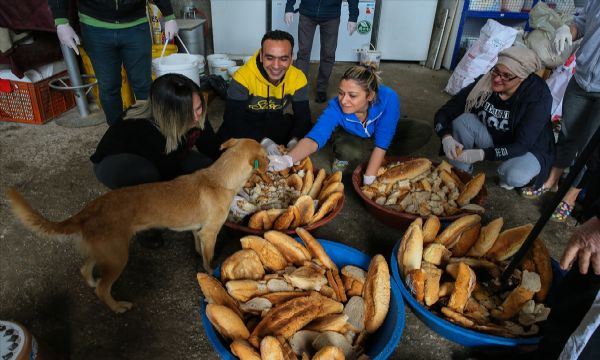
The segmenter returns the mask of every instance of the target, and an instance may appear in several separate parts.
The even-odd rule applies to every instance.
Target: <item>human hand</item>
[[[452,160],[456,160],[458,156],[457,151],[457,150],[461,150],[463,149],[463,145],[456,141],[451,135],[447,135],[442,138],[442,145],[444,153],[446,157]]]
[[[554,35],[554,47],[557,53],[560,54],[564,51],[566,44],[571,45],[573,40],[569,25],[563,25],[555,30]]]
[[[73,49],[78,56],[79,52],[77,45],[80,45],[80,40],[78,36],[73,29],[69,24],[61,24],[57,26],[57,33],[60,43]]]
[[[456,160],[467,164],[472,164],[483,160],[484,158],[484,151],[481,149],[469,149],[467,150],[463,150],[461,154],[456,158]]]
[[[284,16],[284,20],[285,24],[289,26],[293,21],[294,15],[294,13],[292,12],[286,12]]]
[[[270,155],[268,156],[269,160],[268,170],[271,171],[279,171],[284,170],[293,166],[293,159],[288,155]]]
[[[581,225],[576,228],[569,241],[563,253],[560,263],[561,268],[566,270],[570,268],[575,259],[578,258],[579,270],[581,274],[587,274],[590,265],[595,275],[600,275],[600,219],[593,217]]]
[[[351,35],[356,31],[357,27],[357,23],[355,22],[350,22],[350,20],[347,24],[347,30],[349,35]]]
[[[375,175],[368,175],[364,174],[363,177],[363,185],[370,185],[375,181],[376,177]]]
[[[289,151],[293,149],[298,143],[298,142],[297,138],[293,138],[287,143],[286,147],[288,150]]]
[[[176,21],[174,20],[170,20],[166,22],[165,21],[164,27],[165,33],[165,37],[169,40],[173,39],[174,36],[178,33],[179,29],[179,28]]]
[[[282,154],[280,150],[279,151],[279,146],[272,140],[269,138],[265,137],[260,143],[262,147],[266,150],[268,155],[276,155],[281,156]]]

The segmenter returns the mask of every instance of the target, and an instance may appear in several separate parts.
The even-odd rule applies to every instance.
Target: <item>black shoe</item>
[[[162,236],[162,232],[158,229],[151,229],[140,232],[136,236],[136,240],[144,247],[150,249],[156,249],[161,248],[164,244],[164,240]]]
[[[317,92],[315,100],[318,103],[322,103],[327,101],[327,96],[326,92]]]

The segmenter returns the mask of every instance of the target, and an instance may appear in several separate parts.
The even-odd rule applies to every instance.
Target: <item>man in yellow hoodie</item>
[[[217,134],[222,142],[234,136],[238,138],[242,137],[251,138],[260,141],[266,137],[271,139],[276,143],[290,146],[295,144],[297,139],[304,137],[311,125],[311,118],[308,99],[307,79],[303,72],[292,65],[292,54],[294,39],[290,34],[284,31],[274,30],[266,33],[261,42],[261,49],[255,53],[251,59],[235,73],[228,90],[223,122]],[[294,115],[289,113],[290,105]]]

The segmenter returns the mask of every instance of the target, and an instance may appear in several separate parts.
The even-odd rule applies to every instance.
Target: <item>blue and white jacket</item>
[[[392,89],[384,85],[380,85],[376,99],[369,107],[366,121],[364,126],[355,114],[345,114],[342,110],[337,96],[330,100],[327,107],[318,119],[317,122],[306,136],[315,141],[320,149],[327,143],[336,128],[340,126],[349,133],[364,138],[374,138],[375,146],[385,150],[387,150],[394,136],[400,116],[400,104],[398,96]]]

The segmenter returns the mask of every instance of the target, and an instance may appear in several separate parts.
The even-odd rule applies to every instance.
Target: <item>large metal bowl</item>
[[[367,165],[367,162],[361,164],[353,171],[352,178],[353,187],[359,196],[364,202],[367,209],[376,219],[389,226],[403,230],[407,228],[409,224],[420,215],[417,215],[392,209],[378,204],[364,195],[361,190],[362,182],[362,178]],[[479,205],[483,207],[487,199],[487,190],[484,184],[479,194],[470,202]],[[409,156],[386,156],[383,165],[390,163],[408,161],[418,158]],[[466,212],[450,216],[439,216],[441,223],[448,223],[453,221],[458,218],[470,214]],[[461,180],[465,183],[472,179],[471,175],[458,169],[454,169]],[[439,162],[432,162],[434,166],[438,166]]]

